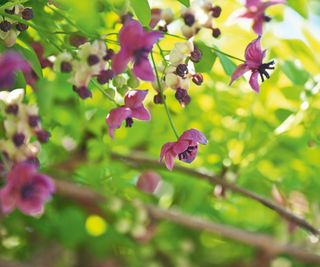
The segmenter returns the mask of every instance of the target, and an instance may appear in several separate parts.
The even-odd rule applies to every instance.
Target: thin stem
[[[99,83],[94,80],[91,80],[91,83],[97,87],[100,92],[103,92],[101,93],[105,96],[117,106],[119,106],[119,104],[105,91]]]
[[[152,51],[151,53],[151,57],[153,65],[155,70],[157,83],[159,88],[161,97],[164,105],[169,122],[172,129],[177,139],[179,138],[179,136],[175,127],[166,102],[165,97],[163,93],[163,88],[162,88],[158,72],[153,55]]]
[[[6,9],[14,6],[18,4],[22,4],[23,3],[28,2],[28,0],[16,0],[18,1],[8,2],[6,3],[0,7],[0,11],[4,11]]]
[[[184,37],[178,35],[172,34],[165,32],[164,33],[165,35],[170,36],[175,38],[180,39],[187,41],[188,40]]]
[[[230,58],[243,62],[245,62],[245,60],[239,58],[231,55],[222,51],[221,51],[218,49],[214,47],[208,47],[213,50],[214,50],[214,51],[224,55]]]

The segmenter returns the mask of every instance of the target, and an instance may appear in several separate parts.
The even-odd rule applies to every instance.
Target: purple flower
[[[13,52],[8,52],[0,55],[0,70],[1,68],[0,77],[0,89],[7,88],[13,85],[13,84],[15,80],[15,72],[17,71],[21,71],[27,76],[29,76],[31,72],[31,68],[27,61],[22,58],[19,53]]]
[[[8,213],[17,208],[25,214],[30,215],[38,215],[42,213],[44,208],[44,203],[50,199],[51,195],[55,190],[54,184],[52,180],[47,176],[43,174],[37,172],[37,169],[35,165],[29,163],[23,162],[15,165],[12,169],[8,175],[8,179],[7,183],[0,191],[0,201],[1,207],[4,213]]]
[[[161,150],[160,157],[161,162],[165,157],[165,164],[168,169],[172,171],[174,164],[174,159],[177,157],[182,161],[190,163],[194,160],[197,154],[198,150],[198,143],[205,145],[207,142],[207,140],[203,133],[195,129],[191,129],[184,132],[179,138],[176,142],[169,142],[163,145]]]
[[[124,120],[126,121],[126,127],[131,127],[133,123],[133,118],[146,121],[150,120],[150,114],[148,110],[144,107],[142,102],[145,98],[147,94],[148,90],[129,90],[126,94],[124,98],[125,105],[114,109],[108,114],[106,118],[106,122],[109,127],[109,134],[113,139],[115,129],[119,128]]]
[[[266,50],[262,51],[260,41],[261,37],[259,37],[250,43],[247,47],[245,51],[245,63],[238,66],[232,75],[230,85],[237,79],[242,76],[245,72],[251,71],[251,76],[249,82],[251,88],[257,92],[259,92],[260,88],[258,81],[258,77],[260,73],[260,76],[263,83],[264,80],[264,76],[269,79],[270,77],[267,71],[275,68],[271,65],[274,65],[274,61],[266,63],[262,63],[265,56]]]
[[[264,2],[260,0],[246,0],[246,4],[245,5],[246,9],[247,9],[245,13],[240,16],[243,17],[248,18],[253,20],[253,24],[252,28],[258,35],[262,35],[263,29],[263,24],[264,22],[268,22],[272,19],[271,18],[265,15],[265,10],[272,5],[281,4],[285,3],[285,0],[272,0]]]
[[[134,75],[143,80],[148,81],[155,81],[155,76],[152,67],[148,59],[148,55],[151,51],[154,44],[164,35],[159,32],[146,32],[138,21],[134,20],[128,20],[124,25],[120,31],[119,35],[119,39],[121,48],[119,53],[114,56],[112,62],[112,70],[117,74],[122,73],[128,65],[129,61],[133,61],[133,71]]]

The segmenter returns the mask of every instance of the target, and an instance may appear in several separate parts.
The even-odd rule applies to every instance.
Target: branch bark
[[[143,204],[149,215],[155,219],[161,220],[165,220],[196,230],[206,231],[223,236],[223,237],[243,243],[261,249],[270,255],[287,254],[305,263],[313,263],[320,264],[320,256],[307,251],[302,248],[291,245],[285,245],[278,242],[272,238],[266,235],[249,232],[232,227],[214,223],[202,218],[187,215],[175,210],[166,210],[147,204]],[[104,196],[87,188],[79,186],[67,181],[55,180],[58,194],[75,201],[82,205],[90,211],[93,210],[100,210],[102,216],[103,214],[100,208],[100,204],[107,200]]]
[[[235,184],[227,182],[226,180],[221,179],[221,177],[217,175],[210,173],[206,173],[196,170],[177,165],[175,166],[175,170],[199,179],[205,180],[212,184],[221,185],[229,190],[240,194],[255,201],[256,201],[278,213],[278,214],[286,219],[295,223],[295,224],[316,236],[320,237],[320,231],[308,222],[303,218],[299,217],[283,207],[278,205],[272,201],[259,195],[255,193],[240,187]],[[130,164],[137,168],[146,167],[152,167],[158,169],[164,169],[164,166],[159,161],[144,157],[130,156],[122,155],[115,153],[111,153],[111,159],[123,161],[126,164]]]

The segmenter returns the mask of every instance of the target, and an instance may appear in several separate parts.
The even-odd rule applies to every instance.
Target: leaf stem
[[[230,58],[240,61],[244,63],[246,61],[244,60],[239,58],[231,55],[220,50],[214,47],[208,47],[218,53],[222,54]]]
[[[91,83],[96,86],[101,93],[111,101],[117,106],[119,106],[119,104],[105,91],[99,83],[94,80],[91,80]]]
[[[161,97],[164,105],[169,122],[172,129],[177,139],[179,138],[179,136],[175,127],[171,116],[170,113],[169,109],[166,102],[165,97],[163,93],[163,88],[162,88],[158,72],[153,55],[153,52],[151,52],[151,57],[153,65],[155,70],[157,83],[159,88]]]

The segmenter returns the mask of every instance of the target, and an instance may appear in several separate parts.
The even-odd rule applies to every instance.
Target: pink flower
[[[246,0],[246,9],[247,9],[245,13],[241,15],[241,17],[250,18],[248,19],[253,19],[253,24],[252,28],[258,35],[262,35],[263,29],[263,24],[264,22],[268,22],[272,19],[271,18],[265,15],[265,11],[268,7],[273,5],[285,3],[285,0],[272,0],[264,2],[260,0]]]
[[[151,51],[153,46],[163,35],[162,33],[158,32],[146,32],[138,21],[132,20],[128,20],[124,25],[120,31],[119,38],[121,48],[119,53],[114,56],[112,64],[112,70],[117,74],[122,73],[125,69],[130,61],[134,61],[133,70],[134,75],[143,80],[148,81],[155,81],[155,76],[152,67],[148,59],[148,55]]]
[[[0,77],[0,89],[7,88],[13,85],[15,80],[15,76],[17,71],[22,71],[26,77],[29,77],[31,73],[31,68],[28,62],[24,59],[18,53],[14,52],[6,52],[8,53],[1,54],[0,57],[0,70],[1,68]]]
[[[271,65],[274,65],[274,61],[266,63],[262,63],[265,56],[266,50],[262,51],[260,41],[261,37],[259,37],[250,43],[247,47],[245,51],[245,63],[238,66],[232,75],[230,85],[237,79],[250,70],[252,73],[249,82],[251,88],[257,92],[259,92],[260,88],[258,81],[258,77],[260,73],[260,76],[263,83],[264,80],[264,75],[267,79],[271,78],[267,71],[275,68]]]
[[[151,193],[149,194],[155,193],[160,186],[161,184],[161,177],[157,172],[153,171],[149,170],[151,171],[145,171],[141,173],[139,177],[136,185],[138,189],[146,193]]]
[[[29,163],[23,162],[15,165],[12,169],[8,175],[8,179],[7,183],[0,191],[0,201],[1,207],[4,213],[10,213],[14,208],[18,208],[22,213],[29,215],[37,215],[42,213],[44,208],[44,203],[50,199],[51,195],[55,190],[54,184],[52,180],[47,176],[43,174],[37,172],[36,166]]]
[[[207,142],[207,140],[203,133],[195,129],[191,129],[184,132],[179,138],[176,142],[169,142],[163,145],[161,150],[160,157],[161,162],[165,157],[165,164],[168,169],[172,171],[174,164],[174,159],[177,157],[182,161],[190,163],[194,160],[197,154],[198,150],[198,143],[205,145]]]
[[[147,94],[148,90],[129,90],[126,94],[124,98],[125,105],[114,109],[108,114],[106,118],[106,122],[109,127],[109,135],[114,139],[114,130],[120,127],[123,121],[126,120],[126,127],[131,127],[133,123],[133,118],[141,120],[146,121],[150,120],[150,114],[148,110],[144,107],[142,102],[145,98]]]

